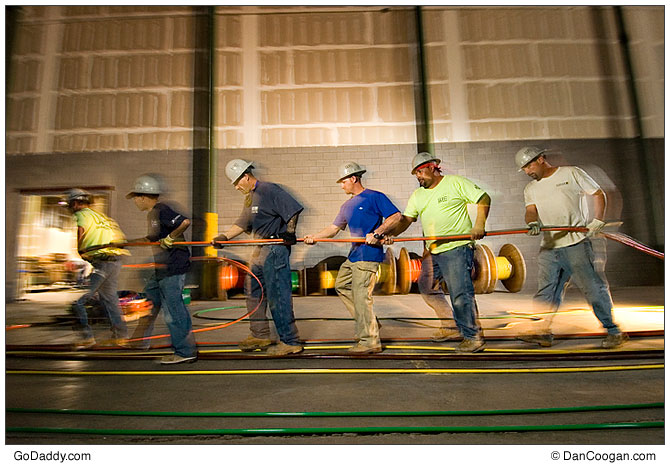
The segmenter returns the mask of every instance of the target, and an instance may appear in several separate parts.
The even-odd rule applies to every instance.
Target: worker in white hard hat
[[[183,292],[186,277],[191,265],[189,248],[184,245],[175,245],[175,242],[185,242],[184,233],[192,223],[189,219],[160,198],[163,191],[160,177],[146,173],[135,180],[132,191],[126,195],[126,199],[132,199],[136,207],[141,211],[146,211],[149,229],[146,237],[132,241],[160,242],[159,246],[154,248],[154,270],[146,283],[144,291],[148,300],[152,301],[152,310],[150,314],[141,318],[130,345],[146,349],[150,347],[149,340],[134,341],[138,339],[145,338],[152,334],[155,321],[161,309],[164,310],[164,320],[170,333],[173,354],[161,358],[161,364],[176,364],[195,361],[197,357],[197,349],[192,327],[191,315],[183,300]]]
[[[514,157],[518,169],[533,179],[524,189],[525,209],[525,219],[529,229],[528,234],[533,236],[543,234],[538,260],[539,269],[538,290],[534,298],[542,307],[555,312],[562,302],[566,285],[571,276],[582,290],[598,319],[607,331],[607,336],[602,342],[602,348],[616,348],[629,339],[612,320],[612,302],[607,281],[597,273],[594,263],[594,255],[591,238],[598,235],[605,224],[604,219],[607,203],[605,194],[598,184],[581,168],[574,166],[553,166],[548,161],[546,151],[533,146],[521,148]],[[546,320],[538,326],[540,333],[518,336],[521,340],[547,347],[552,345],[551,320]],[[587,227],[589,232],[541,231],[543,225],[560,226]],[[586,196],[593,200],[594,214],[590,216],[586,208]]]
[[[252,351],[256,349],[267,350],[268,354],[278,356],[299,353],[303,351],[295,321],[293,309],[290,258],[291,245],[296,244],[296,229],[299,215],[304,208],[291,195],[278,184],[260,181],[253,174],[254,167],[252,162],[239,159],[233,159],[227,163],[225,170],[226,175],[236,189],[245,195],[245,202],[241,215],[224,233],[214,238],[212,244],[216,247],[222,247],[218,242],[230,240],[246,232],[258,239],[283,239],[282,243],[254,247],[249,264],[251,271],[259,279],[260,284],[248,274],[245,280],[245,291],[247,298],[247,307],[249,311],[256,310],[250,317],[250,335],[238,345],[244,351]],[[266,309],[268,305],[280,340],[276,345],[272,345],[269,323],[266,317]],[[265,293],[263,302],[259,304],[263,290]]]
[[[94,347],[97,343],[92,329],[89,323],[85,304],[97,294],[100,302],[111,322],[112,344],[126,347],[128,330],[125,322],[123,321],[117,293],[118,280],[122,265],[121,257],[130,254],[127,250],[113,245],[125,243],[125,237],[118,225],[113,219],[91,208],[91,194],[79,188],[75,188],[68,191],[66,198],[67,205],[74,216],[77,227],[77,240],[78,250],[82,258],[90,263],[93,267],[88,288],[85,294],[72,304],[72,309],[78,317],[82,338],[73,345],[78,350]]]
[[[427,152],[421,152],[413,158],[411,172],[416,178],[420,186],[410,197],[401,221],[393,233],[397,235],[405,230],[420,217],[425,237],[439,237],[455,235],[469,235],[471,240],[453,241],[427,241],[418,286],[424,300],[442,320],[450,311],[444,293],[433,286],[443,280],[447,285],[457,331],[441,329],[438,336],[432,337],[436,342],[461,336],[462,340],[455,350],[461,353],[472,353],[482,351],[486,346],[476,319],[477,307],[471,274],[474,264],[474,241],[485,236],[485,225],[491,201],[487,193],[467,178],[455,175],[443,175],[439,166],[440,159]],[[467,204],[477,204],[477,215],[473,226],[467,210]]]
[[[350,161],[340,165],[337,182],[345,193],[351,196],[341,207],[332,224],[313,235],[304,235],[304,244],[315,244],[317,239],[334,237],[348,226],[352,237],[366,238],[366,243],[353,243],[346,261],[340,267],[335,283],[336,291],[355,321],[355,332],[356,344],[348,350],[351,354],[364,354],[377,353],[382,351],[378,322],[373,310],[373,302],[372,293],[375,285],[378,268],[384,257],[383,246],[379,243],[401,218],[400,212],[384,193],[365,188],[362,184],[362,175],[367,171],[357,163]]]

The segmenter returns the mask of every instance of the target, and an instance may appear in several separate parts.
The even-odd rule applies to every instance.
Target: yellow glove
[[[171,235],[167,235],[167,236],[159,241],[160,243],[161,248],[168,250],[168,249],[172,248],[174,241],[170,236]]]

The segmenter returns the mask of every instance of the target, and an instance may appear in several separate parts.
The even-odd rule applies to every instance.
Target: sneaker
[[[456,348],[456,353],[474,353],[482,351],[485,347],[485,341],[479,336],[472,338],[465,338]]]
[[[257,338],[251,335],[249,335],[246,339],[238,343],[238,347],[243,351],[253,351],[257,349],[266,350],[273,342],[269,339]]]
[[[272,346],[267,349],[267,354],[274,356],[284,356],[290,354],[295,354],[299,353],[303,351],[303,347],[299,345],[291,345],[281,342],[279,344]]]
[[[373,346],[369,346],[363,345],[360,342],[350,348],[346,351],[350,354],[370,354],[379,353],[383,351],[381,345]]]
[[[628,334],[624,333],[619,333],[617,334],[608,334],[606,338],[601,343],[602,348],[610,349],[618,347],[625,343],[629,338]]]
[[[554,340],[553,334],[547,334],[533,335],[530,334],[526,335],[520,335],[515,338],[528,343],[533,343],[537,344],[542,347],[551,347],[553,343],[553,338]]]
[[[172,364],[176,364],[189,362],[193,362],[197,360],[197,356],[181,356],[175,353],[171,355],[162,357],[160,361],[161,364],[165,364],[167,365]]]
[[[441,327],[431,336],[431,340],[435,342],[441,342],[446,341],[450,339],[458,338],[461,336],[459,331],[455,328],[451,328]]]
[[[89,349],[95,346],[96,342],[95,338],[91,337],[78,342],[73,345],[73,349],[76,350],[80,350]]]

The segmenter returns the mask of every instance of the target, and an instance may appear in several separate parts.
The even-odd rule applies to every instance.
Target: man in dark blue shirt
[[[348,226],[352,236],[366,238],[366,243],[353,243],[346,261],[341,265],[335,284],[336,291],[355,320],[355,335],[357,343],[348,350],[353,354],[377,353],[382,351],[378,322],[373,310],[372,293],[375,285],[378,268],[384,257],[381,241],[387,232],[391,231],[401,218],[400,210],[383,193],[364,188],[361,181],[361,175],[367,171],[355,162],[346,162],[340,168],[338,182],[345,193],[353,196],[343,204],[333,223],[316,234],[304,236],[304,243],[313,245],[316,239],[333,237]]]
[[[253,166],[251,162],[233,158],[226,166],[226,174],[236,189],[246,195],[243,211],[240,216],[225,233],[216,237],[213,241],[214,247],[222,247],[216,241],[226,241],[246,232],[259,239],[277,238],[282,239],[282,243],[254,247],[250,264],[251,271],[259,279],[260,284],[247,274],[245,281],[245,289],[248,311],[257,309],[250,317],[250,336],[238,344],[243,351],[251,351],[257,349],[267,349],[268,354],[277,356],[300,353],[303,349],[300,343],[293,310],[290,262],[290,246],[296,243],[295,232],[299,215],[303,208],[292,196],[277,184],[259,181],[252,173]],[[267,303],[280,339],[278,344],[271,347],[270,330],[266,315]],[[265,293],[265,299],[259,304],[263,289]]]
[[[142,318],[132,338],[141,338],[151,335],[155,320],[163,305],[166,311],[164,319],[170,333],[174,354],[161,359],[161,364],[175,364],[197,360],[197,351],[190,314],[183,301],[182,295],[185,283],[185,277],[190,268],[190,253],[188,247],[181,245],[174,245],[175,241],[184,242],[183,232],[191,225],[190,220],[159,200],[161,189],[159,179],[150,175],[143,175],[136,180],[133,190],[125,197],[133,200],[139,210],[148,212],[148,235],[140,240],[152,242],[160,241],[160,246],[154,248],[155,269],[145,288],[145,295],[154,304],[150,315]],[[148,340],[143,340],[142,347],[149,348]]]

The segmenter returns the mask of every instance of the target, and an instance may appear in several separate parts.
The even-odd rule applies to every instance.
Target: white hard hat
[[[126,197],[128,199],[132,198],[137,195],[147,194],[158,195],[161,193],[160,183],[157,178],[150,175],[142,175],[135,180],[134,185],[132,191],[127,194]]]
[[[433,161],[438,165],[441,161],[441,160],[427,152],[421,152],[414,156],[412,163],[412,169],[411,173],[414,174],[417,168],[425,163]]]
[[[240,159],[233,159],[227,163],[225,170],[226,176],[230,179],[232,184],[235,184],[240,177],[250,168],[254,167],[252,162],[250,162]]]
[[[366,172],[364,168],[355,162],[351,161],[346,162],[339,167],[338,172],[339,177],[336,182],[340,182],[343,179],[355,175],[359,176]]]
[[[525,147],[521,149],[516,153],[515,157],[515,161],[519,171],[522,171],[524,166],[531,162],[532,160],[545,153],[546,149],[541,150],[537,147],[531,146],[529,147]]]
[[[90,193],[82,189],[77,188],[69,189],[66,195],[66,200],[68,205],[75,201],[82,201],[90,204],[90,199],[91,195]]]

